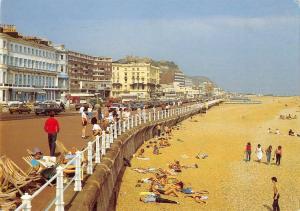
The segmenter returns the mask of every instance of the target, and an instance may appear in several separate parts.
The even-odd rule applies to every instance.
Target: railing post
[[[123,132],[126,132],[126,121],[122,121],[123,125]]]
[[[106,154],[106,147],[105,138],[106,134],[105,136],[105,131],[102,131],[102,133],[101,140],[102,138],[101,145],[101,154],[104,155]]]
[[[139,114],[139,124],[138,122],[139,125],[142,124],[142,120],[141,122],[142,118],[142,114]]]
[[[143,123],[146,123],[147,116],[145,110],[142,114],[143,119]]]
[[[109,132],[111,131],[107,132],[106,130],[105,141],[106,145],[106,149],[110,148],[110,136]]]
[[[115,122],[114,125],[114,130],[113,131],[114,135],[114,139],[117,139],[117,122]]]
[[[154,109],[153,114],[153,120],[156,121],[156,113]]]
[[[100,163],[100,139],[99,141],[100,137],[98,134],[96,137],[96,146],[95,159],[95,163],[98,163],[96,164]]]
[[[149,110],[148,114],[149,118],[148,116],[148,121],[151,122],[151,112]]]
[[[114,140],[113,135],[113,126],[114,125],[110,124],[110,129],[109,138],[109,142],[112,143],[113,143],[113,138]]]
[[[121,125],[121,120],[119,118],[118,125],[118,135],[121,135],[122,131],[120,130],[122,130]]]
[[[91,175],[93,172],[93,163],[92,158],[93,160],[92,149],[92,142],[89,141],[88,144],[87,150],[88,158],[87,173],[87,174]]]
[[[129,118],[131,118],[131,128],[135,127],[134,126],[134,118],[131,114]]]
[[[26,205],[23,207],[23,211],[31,211],[32,206],[31,205],[32,196],[27,193],[26,193],[21,197],[22,201],[22,204]]]
[[[63,168],[60,166],[59,165],[56,169],[58,174],[56,180],[56,199],[55,203],[56,207],[55,206],[55,211],[64,211],[64,195],[63,178]]]
[[[128,116],[126,120],[127,122],[127,128],[129,131],[130,127],[130,116]]]
[[[75,167],[75,177],[74,181],[75,179],[74,186],[74,191],[80,191],[82,190],[81,177],[81,170],[82,172],[81,165],[81,152],[79,151],[76,152]]]
[[[135,127],[137,127],[138,123],[138,114],[136,114],[135,117]]]

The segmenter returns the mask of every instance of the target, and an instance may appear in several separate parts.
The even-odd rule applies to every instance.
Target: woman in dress
[[[263,155],[263,150],[260,144],[258,144],[255,153],[256,151],[257,158],[259,163],[260,162],[261,162]]]

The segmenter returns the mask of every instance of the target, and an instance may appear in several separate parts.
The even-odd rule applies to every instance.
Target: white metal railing
[[[107,131],[102,131],[102,134],[96,136],[95,140],[89,141],[87,147],[81,151],[77,151],[75,156],[64,166],[58,166],[56,169],[56,174],[35,192],[31,195],[25,193],[21,198],[23,203],[15,210],[18,211],[22,210],[25,211],[31,211],[31,201],[56,179],[56,195],[53,201],[51,201],[45,210],[49,210],[55,203],[55,211],[64,211],[64,192],[74,181],[74,191],[78,192],[82,190],[83,171],[86,166],[86,173],[89,175],[93,174],[93,167],[101,162],[101,157],[106,154],[106,150],[110,148],[111,144],[123,133],[132,128],[139,126],[143,123],[152,122],[169,118],[175,116],[181,116],[205,108],[207,109],[212,106],[222,101],[220,98],[206,103],[197,103],[192,105],[182,106],[178,107],[174,106],[167,110],[156,111],[155,108],[147,114],[145,110],[135,115],[131,114],[128,118],[111,123]],[[64,186],[64,177],[63,172],[66,168],[74,163],[75,160],[75,176]],[[87,154],[87,163],[82,162],[85,151]]]

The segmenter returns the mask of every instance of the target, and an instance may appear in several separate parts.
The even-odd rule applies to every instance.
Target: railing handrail
[[[168,111],[156,111],[156,108],[152,112],[148,110],[148,116],[145,110],[138,114],[134,115],[130,113],[129,120],[119,120],[118,122],[114,122],[114,126],[110,125],[110,134],[106,134],[103,130],[104,136],[103,134],[98,137],[102,139],[102,147],[98,146],[98,149],[103,156],[102,150],[103,142],[106,149],[111,147],[110,145],[121,133],[133,128],[139,125],[148,121],[152,122],[157,120],[166,119],[172,116],[189,113],[193,111],[201,109],[206,106],[208,107],[222,101],[222,99],[217,99],[204,103],[196,103],[191,105],[171,107]],[[97,143],[97,137],[93,140],[88,142],[88,146],[82,150],[76,152],[76,155],[63,166],[57,167],[61,169],[58,170],[54,176],[50,178],[47,182],[36,191],[31,196],[26,193],[22,197],[22,204],[17,207],[16,211],[24,210],[29,211],[31,210],[31,200],[35,198],[39,194],[49,185],[56,179],[61,176],[61,172],[73,163],[76,162],[76,166],[75,171],[82,171],[84,170],[80,169],[86,165],[81,166],[80,160],[83,153],[87,151],[88,155],[88,161],[87,168],[92,167],[88,165],[93,165],[92,160],[97,156],[96,153],[92,154],[93,145]],[[67,187],[62,188],[62,191],[57,190],[57,193],[46,209],[50,209],[56,201],[60,199],[64,192],[70,185],[74,180],[78,179],[78,174],[75,174],[66,186]],[[92,169],[89,169],[89,174],[93,174]],[[151,113],[153,113],[153,119],[151,114]],[[80,191],[81,189],[81,182],[80,184]],[[132,121],[130,123],[130,117]],[[109,145],[107,148],[107,142]],[[74,190],[77,188],[75,186]],[[117,130],[118,132],[114,131]],[[64,204],[63,202],[60,203]]]

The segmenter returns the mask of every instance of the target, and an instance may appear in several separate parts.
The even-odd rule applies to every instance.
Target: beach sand
[[[296,210],[300,208],[300,137],[291,137],[287,135],[290,128],[300,134],[300,98],[292,97],[263,97],[255,99],[262,100],[263,104],[241,105],[224,104],[211,108],[207,114],[194,116],[193,120],[189,119],[182,122],[180,130],[174,130],[171,142],[171,147],[160,149],[161,155],[153,155],[152,150],[143,146],[146,151],[145,156],[151,160],[144,160],[132,159],[132,168],[139,167],[159,167],[167,169],[167,164],[177,159],[183,164],[189,164],[198,163],[199,169],[184,169],[177,177],[184,182],[185,186],[191,187],[195,190],[207,190],[209,198],[206,205],[199,204],[190,198],[166,196],[162,195],[162,197],[178,201],[181,204],[168,204],[144,203],[139,201],[139,192],[148,191],[149,185],[144,183],[139,187],[135,187],[138,179],[147,178],[151,174],[140,174],[127,168],[123,177],[117,203],[117,210],[121,211],[160,210],[265,210],[271,210],[273,192],[270,178],[275,175],[278,179],[280,198],[279,203],[282,210]],[[274,150],[278,145],[282,145],[283,149],[282,165],[278,167],[273,164],[267,166],[265,154],[261,163],[255,162],[256,156],[252,152],[252,162],[244,162],[244,150],[246,142],[251,142],[253,152],[259,143],[266,149],[268,145],[272,145]],[[279,120],[279,114],[295,114],[299,117],[295,120]],[[274,130],[278,127],[282,135],[268,134],[267,130],[270,126]],[[208,158],[199,160],[195,158],[197,153],[208,153]]]

